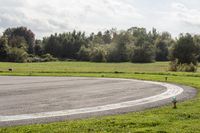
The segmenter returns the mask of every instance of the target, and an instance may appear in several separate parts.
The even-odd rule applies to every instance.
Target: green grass
[[[182,103],[178,103],[178,109],[172,109],[172,107],[168,105],[163,107],[151,109],[144,111],[112,116],[96,117],[87,119],[79,120],[70,120],[62,122],[58,122],[47,124],[41,124],[21,126],[10,127],[0,128],[0,132],[4,133],[5,132],[22,132],[26,133],[33,132],[49,133],[54,132],[60,133],[69,132],[97,132],[101,133],[108,132],[112,132],[116,133],[121,132],[158,132],[162,133],[166,132],[173,133],[177,132],[184,133],[191,133],[200,132],[200,94],[198,93],[196,97],[191,100]],[[55,62],[51,63],[35,63],[27,64],[5,63],[0,63],[0,75],[16,75],[49,76],[78,76],[101,77],[126,78],[142,79],[145,80],[164,81],[165,77],[168,76],[169,80],[168,82],[177,83],[194,87],[200,90],[200,72],[194,73],[174,73],[166,71],[168,67],[168,62],[163,62],[146,64],[116,63],[98,63],[76,62]],[[14,72],[8,72],[7,69],[9,68],[13,68]]]
[[[58,73],[65,72],[63,73],[71,72],[69,73],[76,72],[92,72],[96,73],[103,72],[112,72],[116,71],[123,72],[148,72],[155,72],[159,71],[160,72],[164,72],[167,70],[168,66],[167,67],[168,62],[153,63],[145,64],[146,65],[142,64],[122,63],[99,63],[81,62],[51,62],[47,63],[24,63],[20,64],[14,63],[0,63],[0,71],[7,71],[9,67],[10,68],[13,68],[15,72],[39,72],[43,73],[47,72],[54,73]]]

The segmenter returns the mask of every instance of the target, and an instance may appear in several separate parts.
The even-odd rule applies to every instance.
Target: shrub
[[[85,61],[89,61],[90,59],[90,49],[85,47],[84,45],[83,48],[82,46],[78,53],[78,60]]]
[[[183,64],[178,66],[178,70],[180,71],[187,72],[196,72],[197,70],[197,66],[192,63],[190,64]]]
[[[178,61],[177,60],[170,63],[170,71],[174,71],[189,72],[196,72],[197,70],[197,65],[192,64],[194,63],[186,64],[187,63],[182,64],[178,64]]]
[[[47,54],[40,56],[43,58],[43,62],[53,61],[57,61],[58,59],[53,57],[51,54]]]
[[[43,62],[43,59],[39,57],[35,57],[37,56],[33,57],[28,57],[27,62]]]
[[[178,64],[177,60],[173,60],[175,61],[171,61],[169,67],[170,72],[171,71],[176,71],[174,72],[178,71]]]
[[[29,56],[27,60],[27,62],[44,62],[57,61],[58,59],[53,57],[53,56],[49,54],[45,54],[45,55],[40,56],[42,57],[38,56],[30,55]]]
[[[90,61],[95,62],[105,62],[106,61],[105,56],[105,51],[103,49],[99,48],[95,48],[91,51],[90,56]]]
[[[17,48],[13,48],[9,50],[8,60],[11,62],[15,62],[22,63],[27,61],[28,54],[27,53],[27,52],[22,49]]]

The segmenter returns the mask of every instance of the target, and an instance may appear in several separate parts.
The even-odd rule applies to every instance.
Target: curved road
[[[124,113],[124,112],[135,111],[158,106],[170,103],[172,97],[177,96],[178,100],[181,100],[193,97],[196,91],[192,88],[183,86],[179,86],[171,84],[127,79],[119,79],[97,78],[86,78],[64,77],[18,77],[0,76],[0,126],[13,125],[37,123],[45,122],[58,121],[68,119],[82,118],[86,117],[102,115]]]

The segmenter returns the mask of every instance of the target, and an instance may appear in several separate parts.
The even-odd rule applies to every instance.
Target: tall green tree
[[[85,37],[85,33],[73,31],[74,32],[71,32],[60,34],[51,35],[50,37],[44,38],[43,42],[44,44],[44,48],[46,52],[51,54],[55,57],[61,58],[78,59],[78,53],[81,47],[82,46],[86,46],[88,42],[87,38]]]
[[[197,50],[198,48],[195,44],[193,40],[193,38],[191,34],[188,33],[184,35],[182,33],[174,46],[172,51],[171,60],[177,60],[178,62],[178,64],[190,64],[192,63],[196,65],[198,61],[197,59],[198,59],[199,54]]]
[[[27,27],[18,27],[16,28],[9,28],[4,31],[4,36],[7,36],[9,40],[14,39],[16,37],[21,37],[25,39],[27,46],[28,51],[26,51],[30,54],[33,54],[34,52],[35,39],[35,35],[31,30],[26,28]]]
[[[169,50],[168,46],[167,41],[166,41],[162,39],[158,38],[155,42],[156,50],[156,61],[167,61],[168,60]]]
[[[50,54],[54,56],[55,57],[61,58],[62,56],[61,57],[62,51],[62,46],[60,42],[59,41],[57,34],[53,35],[49,36],[51,37],[45,38],[44,37],[43,42],[45,46],[44,45],[45,52]]]
[[[143,42],[145,43],[140,46],[135,47],[133,50],[131,57],[131,62],[136,63],[147,63],[154,62],[155,60],[155,47],[151,44],[148,42]]]
[[[108,51],[107,60],[109,62],[123,62],[128,61],[127,49],[126,49],[127,47],[126,46],[129,42],[129,37],[127,33],[125,32],[120,32],[122,33],[118,34],[115,40],[112,45]]]
[[[197,48],[198,58],[198,62],[200,62],[200,35],[195,35],[193,38],[195,44]]]
[[[106,31],[105,31],[103,36],[102,37],[105,44],[110,44],[112,40],[110,31],[108,30]]]
[[[8,38],[4,36],[2,37],[0,37],[0,61],[7,61],[9,50],[8,42]]]
[[[92,43],[97,44],[104,44],[103,35],[101,31],[99,31],[96,36],[95,34],[92,42]]]
[[[9,39],[9,43],[8,43],[10,47],[15,48],[19,48],[25,50],[27,53],[28,51],[28,46],[26,40],[25,41],[24,37],[18,36],[13,36],[13,37]]]

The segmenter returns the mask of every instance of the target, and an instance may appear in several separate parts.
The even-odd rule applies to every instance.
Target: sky
[[[74,29],[84,31],[88,34],[92,32],[103,31],[107,29],[116,28],[119,30],[123,29],[125,30],[131,27],[144,27],[150,30],[154,27],[160,32],[167,31],[171,33],[174,37],[179,35],[179,33],[184,33],[188,32],[194,34],[200,34],[200,0],[0,0],[0,32],[2,33],[6,28],[10,27],[14,27],[25,26],[32,30],[36,35],[37,38],[41,38],[47,36],[56,32],[59,33],[73,31]]]

